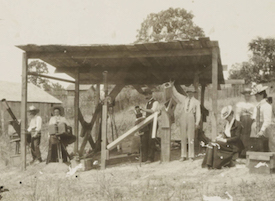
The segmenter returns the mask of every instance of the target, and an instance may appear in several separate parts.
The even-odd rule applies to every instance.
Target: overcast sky
[[[137,30],[147,15],[153,12],[156,13],[171,7],[175,8],[180,7],[192,12],[194,15],[194,22],[204,30],[206,36],[219,42],[221,52],[222,64],[230,66],[235,63],[248,60],[248,43],[257,36],[266,37],[275,37],[275,0],[0,0],[0,80],[21,82],[22,55],[22,51],[14,46],[24,44],[67,44],[71,45],[76,44],[128,44],[134,42],[136,38]]]

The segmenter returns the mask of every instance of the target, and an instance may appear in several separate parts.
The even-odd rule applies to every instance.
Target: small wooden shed
[[[218,85],[224,83],[223,70],[218,42],[212,41],[208,38],[200,38],[197,40],[189,40],[166,42],[155,42],[124,45],[85,45],[81,46],[59,45],[21,45],[17,47],[24,50],[23,56],[22,79],[22,106],[21,110],[22,118],[21,130],[24,134],[27,94],[27,69],[28,59],[40,59],[56,68],[56,72],[61,73],[65,73],[75,79],[75,121],[74,132],[76,135],[75,152],[78,152],[78,146],[79,142],[78,137],[79,130],[77,121],[81,122],[82,127],[86,127],[85,131],[90,132],[90,126],[83,122],[83,118],[79,109],[79,84],[97,84],[97,95],[99,91],[99,84],[105,84],[105,99],[102,108],[102,126],[101,167],[105,169],[106,149],[106,132],[107,110],[108,101],[113,100],[125,85],[132,85],[139,91],[141,91],[140,85],[158,85],[170,81],[175,81],[180,85],[187,85],[194,84],[196,87],[201,86],[201,100],[202,106],[204,101],[204,90],[206,85],[212,83],[212,107],[211,116],[213,117],[212,126],[212,136],[215,137],[217,133],[216,117],[218,112],[217,109],[217,96]],[[24,146],[22,146],[23,160],[23,169],[25,169],[25,153]],[[115,84],[114,88],[109,94],[107,84]],[[89,134],[86,134],[84,141],[91,138]],[[89,124],[95,123],[94,117]],[[102,107],[99,103],[97,107]],[[22,143],[25,143],[23,138]]]
[[[28,106],[33,105],[41,110],[40,111],[39,115],[40,114],[44,123],[48,122],[51,114],[51,107],[55,104],[61,104],[62,102],[56,98],[46,92],[40,88],[30,83],[28,87]],[[21,118],[20,112],[21,108],[21,83],[8,82],[4,81],[0,81],[0,99],[6,99],[7,102],[17,119]],[[9,121],[12,120],[12,119],[10,115],[7,111],[5,107],[3,107],[3,104],[0,104],[1,118],[1,130],[2,134],[7,133]]]

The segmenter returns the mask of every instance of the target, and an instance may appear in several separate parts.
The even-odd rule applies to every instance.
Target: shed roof
[[[8,101],[21,102],[21,83],[8,82],[4,81],[0,81],[0,99],[5,99]],[[36,86],[31,83],[28,83],[28,92],[27,96],[28,102],[35,103],[62,103],[61,101],[49,94],[43,90]]]
[[[92,89],[90,88],[94,85],[88,84],[84,84],[86,85],[81,84],[80,86],[79,84],[79,90],[82,91],[86,91],[90,89]],[[74,91],[75,89],[75,84],[71,84],[67,86],[66,90],[69,91]]]
[[[80,84],[90,84],[103,83],[102,71],[108,71],[108,82],[112,84],[161,84],[168,81],[175,80],[180,84],[189,84],[193,83],[195,73],[199,74],[200,83],[208,84],[212,82],[212,56],[213,48],[218,49],[218,84],[224,83],[223,72],[218,42],[212,41],[208,38],[201,38],[197,40],[192,40],[165,42],[154,42],[137,44],[121,45],[84,45],[80,46],[58,45],[20,45],[19,48],[27,52],[28,58],[40,59],[53,66],[56,67],[56,72],[65,73],[76,79],[76,69],[79,68],[80,76]]]

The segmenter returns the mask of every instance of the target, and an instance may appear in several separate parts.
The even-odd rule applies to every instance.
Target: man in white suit
[[[187,139],[188,141],[188,158],[193,161],[195,156],[195,148],[194,146],[195,130],[200,128],[199,124],[201,119],[201,113],[200,102],[193,96],[196,92],[195,88],[192,86],[186,88],[185,90],[186,94],[182,93],[182,89],[179,85],[175,85],[175,87],[173,87],[173,93],[181,103],[182,109],[181,107],[180,116],[180,124],[181,146],[181,156],[180,161],[182,161],[186,160],[187,156]]]

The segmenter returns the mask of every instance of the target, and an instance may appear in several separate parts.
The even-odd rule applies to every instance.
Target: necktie
[[[258,133],[260,130],[260,106],[257,106],[256,122],[256,132]]]
[[[189,97],[186,110],[187,113],[189,110],[189,108],[191,99]]]

